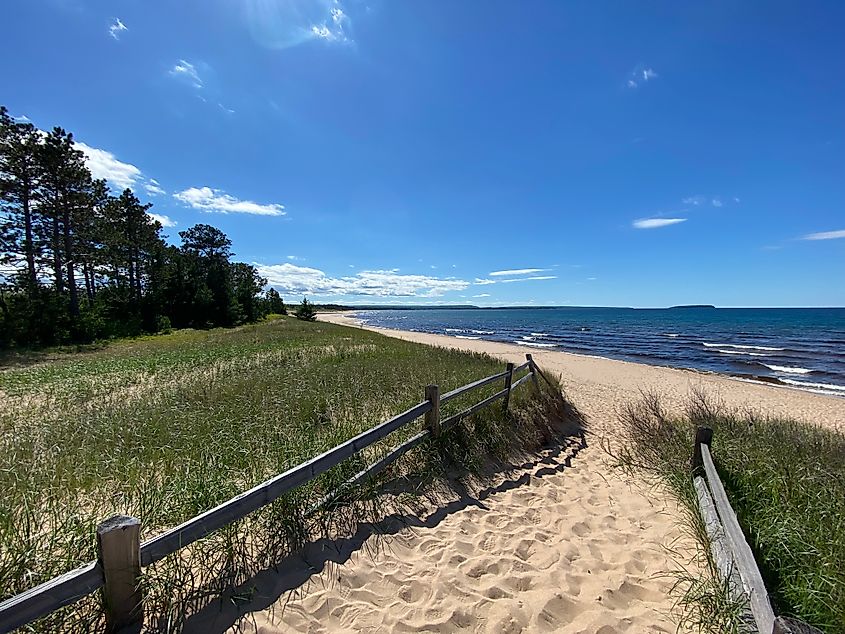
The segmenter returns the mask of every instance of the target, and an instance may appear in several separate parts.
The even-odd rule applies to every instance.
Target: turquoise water
[[[506,309],[433,309],[360,311],[356,316],[369,324],[383,327],[450,335],[463,338],[516,343],[529,348],[543,348],[651,364],[710,371],[845,397],[845,309],[722,309],[700,308],[664,309],[587,308],[510,308]]]

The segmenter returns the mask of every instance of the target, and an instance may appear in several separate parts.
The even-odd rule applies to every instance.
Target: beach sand
[[[520,364],[529,351],[543,370],[560,376],[567,395],[587,417],[591,431],[586,449],[541,452],[533,462],[495,480],[479,496],[454,501],[411,526],[401,526],[380,536],[367,536],[345,551],[328,556],[314,551],[303,556],[303,570],[266,579],[264,604],[232,631],[279,632],[550,632],[615,634],[621,632],[675,632],[671,572],[681,565],[694,574],[702,573],[692,559],[697,545],[684,528],[682,513],[672,497],[643,483],[627,481],[621,473],[610,468],[600,440],[616,438],[618,408],[648,389],[660,392],[669,408],[681,408],[692,388],[700,388],[732,407],[746,408],[844,428],[845,400],[706,374],[476,340],[372,328],[382,334],[427,344],[488,353]],[[214,624],[203,621],[203,631],[219,631],[234,620],[224,614]],[[345,314],[326,314],[320,319],[347,325],[356,323]],[[291,573],[307,583],[289,584]]]

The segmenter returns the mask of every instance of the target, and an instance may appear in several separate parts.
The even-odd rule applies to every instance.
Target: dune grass
[[[0,599],[5,599],[94,558],[95,524],[118,512],[142,519],[142,541],[194,516],[423,400],[425,384],[438,383],[443,392],[503,370],[505,364],[490,357],[415,344],[352,328],[283,318],[230,330],[190,331],[117,342],[84,353],[51,355],[48,361],[0,370]],[[357,456],[243,520],[144,570],[148,624],[159,630],[178,631],[185,615],[262,568],[267,568],[317,534],[331,535],[342,522],[376,519],[381,503],[371,488],[355,492],[358,500],[351,518],[335,508],[308,517],[306,509],[384,451],[418,431],[422,422],[403,428],[364,455]],[[428,443],[403,457],[384,477],[414,475],[428,481],[452,468],[472,472],[487,456],[505,457],[516,448],[538,442],[544,436],[542,403],[530,385],[513,394],[510,415],[493,405],[437,444]],[[34,631],[95,631],[102,627],[100,599],[94,595],[37,623]],[[444,405],[444,418],[502,388],[498,383]]]
[[[640,402],[627,405],[622,416],[628,444],[616,456],[625,468],[657,474],[682,500],[698,536],[706,545],[706,538],[698,513],[689,465],[696,426],[708,426],[714,430],[712,453],[721,478],[757,561],[777,614],[797,617],[829,634],[845,632],[845,436],[832,430],[794,421],[768,418],[751,412],[733,412],[711,402],[702,394],[693,394],[685,417],[668,416],[657,397],[649,394]],[[710,561],[713,578],[706,580],[685,579],[687,620],[703,631],[723,632],[736,631],[741,608],[726,597],[726,586],[715,577],[715,569]]]

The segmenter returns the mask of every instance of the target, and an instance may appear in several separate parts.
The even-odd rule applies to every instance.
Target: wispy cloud
[[[185,60],[179,60],[169,71],[170,75],[182,81],[185,81],[191,84],[195,89],[200,89],[204,86],[203,81],[198,72],[195,65]]]
[[[142,171],[134,165],[120,161],[112,153],[102,149],[92,147],[82,142],[76,142],[75,146],[85,155],[87,165],[95,179],[104,179],[110,184],[121,189],[134,187],[142,178]]]
[[[686,218],[650,218],[646,219],[641,219],[633,221],[632,226],[637,229],[650,229],[659,228],[681,223],[686,221]]]
[[[240,213],[269,216],[281,216],[285,214],[284,206],[276,203],[262,204],[247,200],[240,200],[220,190],[205,187],[192,187],[173,194],[174,198],[193,208],[206,212],[229,214],[230,213]]]
[[[546,280],[557,279],[558,276],[548,275],[545,276],[509,277],[505,279],[497,279],[475,278],[472,284],[480,286],[502,283],[510,283],[537,280]],[[544,271],[550,269],[522,269],[524,270],[519,270],[515,273],[511,271],[504,273],[511,274],[523,274],[518,271],[535,272]]]
[[[701,195],[694,195],[696,196],[691,196],[683,198],[681,202],[685,205],[689,205],[698,206],[706,202],[706,197]]]
[[[711,200],[711,204],[715,207],[720,208],[723,206],[723,202],[720,198],[716,197]]]
[[[634,89],[644,84],[657,78],[658,76],[657,72],[650,67],[638,66],[629,75],[626,85],[630,88]]]
[[[159,182],[154,179],[149,179],[144,185],[146,192],[151,195],[165,195],[167,192],[161,187]]]
[[[502,276],[526,275],[540,272],[544,272],[550,270],[545,268],[525,268],[521,269],[515,269],[494,271],[487,274],[492,277]]]
[[[121,32],[129,30],[122,21],[118,18],[114,18],[114,19],[108,30],[111,37],[116,40],[119,40]]]
[[[480,294],[474,295],[471,297],[476,298],[484,298],[492,296],[488,293],[482,293]]]
[[[155,213],[148,212],[148,215],[153,219],[159,222],[164,228],[175,227],[178,223],[169,217],[170,216]]]
[[[507,279],[497,280],[501,283],[507,283],[529,281],[536,281],[557,279],[557,276],[530,276],[526,277],[510,278]]]
[[[351,42],[349,34],[351,21],[340,0],[240,0],[245,19],[254,38],[261,45],[274,49],[283,49],[299,45],[309,41],[320,40],[325,42],[340,43]]]
[[[814,241],[823,240],[840,239],[845,238],[845,229],[837,230],[807,234],[800,239]]]
[[[423,275],[406,275],[398,273],[396,269],[362,271],[350,276],[333,277],[316,268],[298,266],[290,263],[269,265],[256,264],[259,274],[268,280],[269,284],[284,293],[295,295],[393,297],[437,297],[451,291],[461,291],[471,286],[469,282],[455,278],[441,278]]]

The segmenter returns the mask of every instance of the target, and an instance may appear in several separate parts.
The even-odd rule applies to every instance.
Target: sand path
[[[325,557],[311,563],[309,582],[296,590],[278,591],[287,588],[282,575],[266,603],[275,601],[269,609],[256,611],[233,631],[282,632],[564,632],[568,633],[675,632],[677,627],[672,617],[671,576],[665,575],[695,550],[694,541],[684,533],[677,504],[666,495],[626,481],[618,472],[610,471],[599,441],[602,436],[613,437],[617,408],[644,389],[658,389],[670,407],[680,407],[692,387],[700,387],[732,406],[754,408],[842,427],[845,417],[845,400],[739,381],[724,377],[548,351],[530,350],[541,367],[560,376],[568,395],[589,419],[592,432],[586,448],[572,447],[539,455],[537,460],[494,482],[480,495],[455,502],[423,519],[417,527],[401,527],[387,535],[368,538],[362,546],[334,559],[342,565],[325,565]],[[388,335],[428,344],[489,353],[514,362],[524,361],[525,347],[418,333],[373,329]],[[322,315],[334,323],[354,324],[346,315]],[[219,631],[226,617],[205,631]]]

